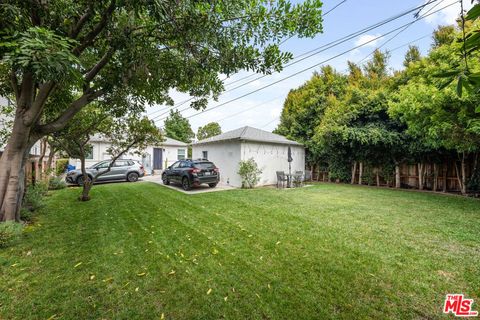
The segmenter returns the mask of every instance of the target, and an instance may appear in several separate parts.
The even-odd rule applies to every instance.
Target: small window
[[[178,149],[177,158],[177,160],[182,160],[186,158],[185,149]]]
[[[202,151],[202,158],[204,159],[208,159],[208,151]]]

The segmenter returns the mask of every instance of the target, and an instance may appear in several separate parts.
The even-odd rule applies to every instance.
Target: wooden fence
[[[397,186],[396,181],[397,177],[399,176],[401,188],[428,190],[448,192],[461,192],[461,179],[458,177],[462,175],[461,168],[461,162],[455,159],[448,159],[440,163],[403,163],[398,166],[399,175],[394,172],[390,177],[386,178],[382,175],[381,170],[369,167],[363,167],[361,170],[359,165],[357,165],[354,172],[352,164],[352,175],[353,181],[349,181],[354,184],[373,185],[392,187]],[[464,167],[465,180],[468,181],[477,166],[477,158],[471,157],[465,160]],[[328,171],[322,170],[317,166],[312,175],[314,181],[324,181],[339,182],[330,180]],[[420,180],[421,175],[423,178],[423,186]],[[360,184],[360,176],[362,170],[362,180]],[[373,180],[371,176],[373,172]]]

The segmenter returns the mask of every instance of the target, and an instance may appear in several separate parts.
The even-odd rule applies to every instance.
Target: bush
[[[49,180],[49,185],[48,189],[51,190],[58,190],[66,188],[66,182],[60,177],[54,177]]]
[[[10,221],[6,222],[0,223],[0,247],[5,247],[12,243],[15,240],[21,235],[23,226],[21,223],[13,222],[14,221]]]
[[[57,176],[59,176],[63,174],[67,170],[68,162],[69,164],[69,159],[57,159],[56,162],[56,172],[55,172]]]
[[[46,193],[47,189],[47,187],[45,183],[36,183],[38,184],[28,186],[23,201],[23,206],[31,211],[34,211],[40,208],[44,205],[43,201],[43,197]]]
[[[240,166],[238,173],[240,176],[242,180],[242,188],[254,188],[257,183],[259,182],[262,171],[259,169],[257,164],[253,158],[244,161],[240,161],[239,164],[239,168]]]
[[[27,208],[26,207],[22,207],[20,210],[20,219],[23,221],[28,221],[26,222],[32,221],[33,217],[33,212]]]

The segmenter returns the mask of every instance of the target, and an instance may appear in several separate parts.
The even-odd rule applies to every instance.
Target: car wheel
[[[84,178],[83,175],[79,175],[76,181],[76,182],[79,186],[83,186],[84,182]],[[88,177],[88,181],[91,181],[91,177],[89,175]]]
[[[166,174],[163,174],[162,176],[162,180],[164,185],[169,185],[170,183],[169,179],[168,179]]]
[[[130,182],[134,182],[138,181],[139,176],[136,172],[132,172],[127,175],[127,181]]]
[[[208,184],[210,188],[215,188],[217,185],[217,183],[212,183]]]
[[[191,188],[189,180],[187,177],[184,177],[182,180],[182,188],[186,191],[190,190]]]

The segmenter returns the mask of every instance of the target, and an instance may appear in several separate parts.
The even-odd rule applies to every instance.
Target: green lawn
[[[480,201],[450,196],[343,185],[324,184],[295,190],[255,189],[188,195],[150,183],[96,185],[90,202],[81,203],[76,200],[80,189],[72,188],[55,192],[49,197],[34,226],[29,227],[22,241],[15,246],[0,250],[0,319],[162,319],[162,313],[165,319],[220,319],[405,318],[440,318],[445,293],[462,293],[475,300],[474,309],[480,310]]]

